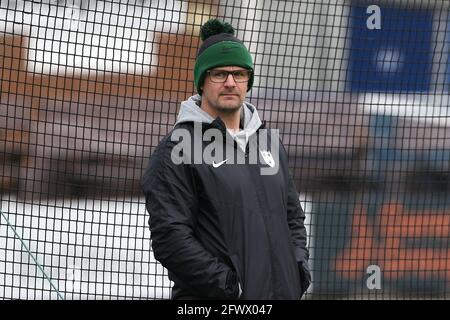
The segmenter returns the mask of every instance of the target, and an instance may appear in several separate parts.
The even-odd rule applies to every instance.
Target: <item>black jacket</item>
[[[185,129],[194,140],[199,133],[194,130],[194,122],[181,122],[160,142],[151,157],[141,183],[146,199],[154,256],[169,272],[169,278],[175,283],[171,295],[176,299],[279,299],[299,299],[308,286],[310,279],[307,263],[309,256],[306,246],[306,231],[304,225],[304,213],[299,203],[297,191],[288,171],[287,153],[279,142],[279,168],[277,174],[261,175],[261,168],[267,165],[261,157],[257,163],[249,164],[248,153],[252,145],[259,143],[263,126],[259,127],[249,140],[245,154],[233,140],[233,146],[236,156],[243,156],[247,164],[233,164],[231,159],[217,167],[203,161],[198,164],[192,163],[193,154],[181,153],[187,164],[176,164],[171,160],[178,141],[172,141],[172,134],[179,129]],[[213,128],[218,129],[224,137],[228,134],[222,122],[219,118],[210,123],[202,123],[200,132]],[[209,143],[203,142],[202,151]],[[268,149],[273,144],[269,140]],[[239,284],[243,292],[240,296]]]

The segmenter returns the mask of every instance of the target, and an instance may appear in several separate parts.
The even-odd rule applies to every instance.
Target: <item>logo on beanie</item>
[[[233,50],[239,48],[238,46],[234,45],[223,45],[221,49],[221,52],[225,54],[232,52]]]

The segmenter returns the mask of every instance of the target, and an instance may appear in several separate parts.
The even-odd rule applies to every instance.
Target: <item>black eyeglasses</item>
[[[208,70],[207,73],[209,74],[211,81],[217,83],[221,83],[225,82],[230,74],[233,76],[235,82],[241,83],[244,82],[248,82],[251,76],[252,70],[249,70],[245,69],[243,70],[228,71],[224,70]]]

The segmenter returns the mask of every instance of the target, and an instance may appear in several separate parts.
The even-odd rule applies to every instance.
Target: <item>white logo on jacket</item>
[[[226,162],[227,162],[228,159],[226,159],[222,161],[217,163],[214,161],[213,161],[212,165],[214,168],[218,168],[219,167]]]
[[[270,151],[266,151],[260,150],[260,152],[266,164],[273,168],[275,167],[275,161]]]

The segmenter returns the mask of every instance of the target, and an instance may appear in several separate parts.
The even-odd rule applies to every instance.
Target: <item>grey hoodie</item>
[[[244,128],[237,133],[232,133],[229,129],[228,132],[233,138],[244,152],[249,139],[258,129],[262,123],[255,106],[247,102],[244,102],[241,108],[241,126]],[[209,123],[213,122],[215,119],[200,107],[201,97],[200,95],[193,95],[186,101],[182,101],[176,123],[192,122]]]

